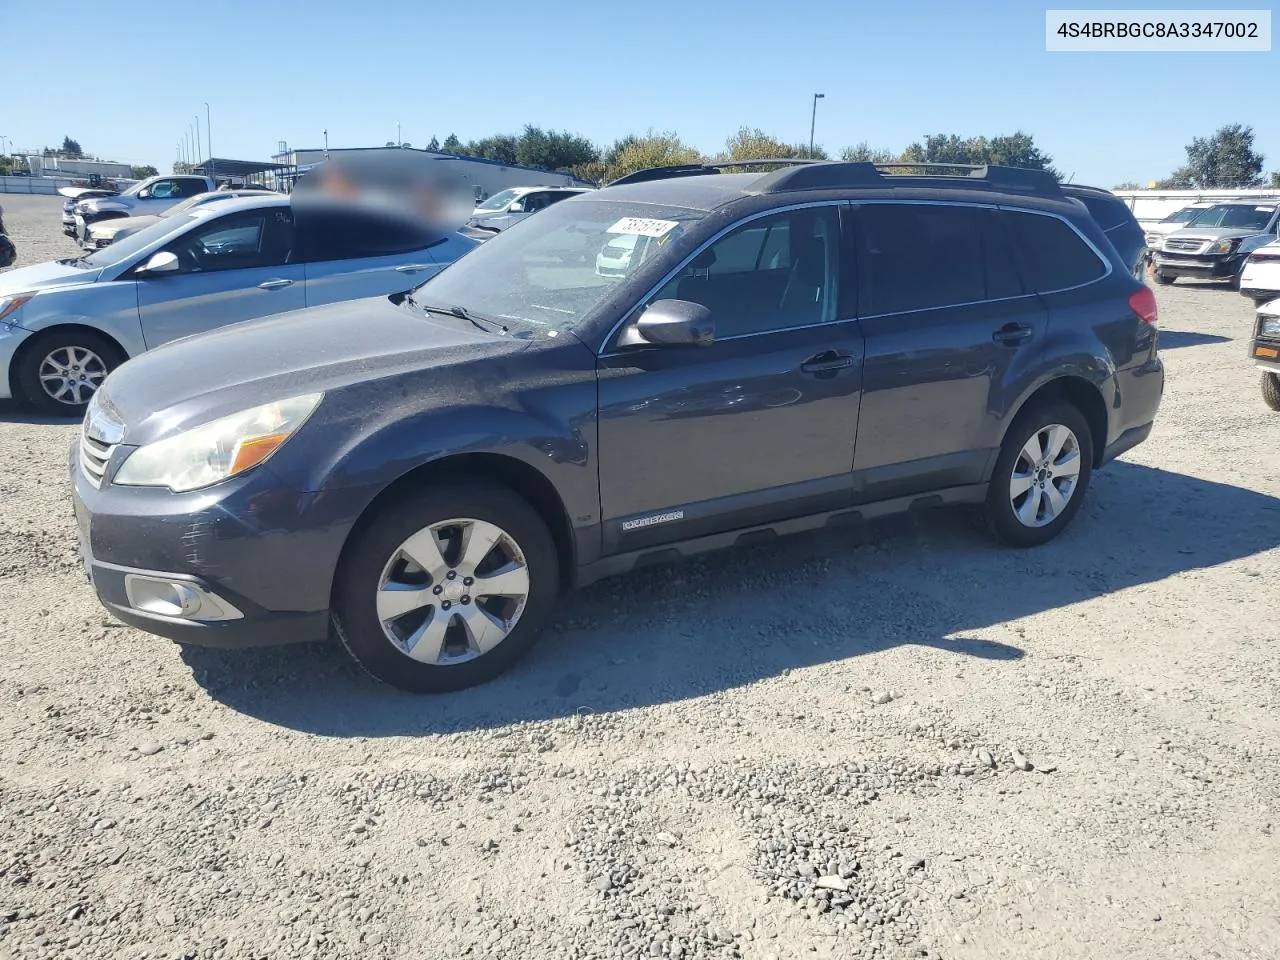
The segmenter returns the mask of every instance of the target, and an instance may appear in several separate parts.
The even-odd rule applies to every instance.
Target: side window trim
[[[616,341],[620,331],[652,302],[652,298],[675,278],[707,249],[728,234],[758,219],[798,210],[831,207],[838,211],[849,206],[850,200],[841,199],[804,202],[776,207],[745,216],[722,228],[700,244],[638,299],[613,326],[605,337],[597,354],[599,359],[618,355]],[[721,342],[773,334],[784,331],[799,330],[845,322],[855,317],[842,317],[837,300],[837,319],[810,324],[779,328],[775,330],[745,333],[716,338],[716,342]],[[844,239],[841,229],[837,233],[843,254]]]

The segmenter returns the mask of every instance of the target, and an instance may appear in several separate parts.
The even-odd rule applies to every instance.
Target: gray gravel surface
[[[994,547],[950,513],[878,526],[862,537],[812,536],[601,583],[565,603],[540,647],[507,678],[457,695],[417,699],[373,684],[328,644],[248,652],[188,651],[112,622],[80,577],[64,471],[74,427],[0,408],[0,957],[96,958],[811,958],[1273,958],[1280,955],[1280,670],[1280,629],[1274,586],[1280,579],[1280,417],[1264,409],[1243,346],[1252,313],[1241,297],[1223,289],[1182,285],[1158,290],[1169,387],[1153,439],[1099,474],[1076,524],[1055,544],[1027,553]],[[0,196],[24,263],[75,252],[57,233],[57,200]]]

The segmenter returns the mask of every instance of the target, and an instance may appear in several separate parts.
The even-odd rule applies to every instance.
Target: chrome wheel
[[[59,403],[71,406],[79,406],[87,403],[106,377],[108,372],[106,364],[98,354],[87,348],[70,345],[57,347],[45,356],[39,367],[38,376],[41,387],[48,396]]]
[[[1026,527],[1038,528],[1052,523],[1066,508],[1076,490],[1081,468],[1081,453],[1078,439],[1072,430],[1062,424],[1049,424],[1036,431],[1024,445],[1015,461],[1009,487],[1009,495],[1015,517]]]
[[[506,639],[518,622],[526,606],[530,589],[530,576],[524,554],[512,536],[495,524],[475,519],[449,519],[422,529],[403,542],[383,568],[376,596],[377,618],[387,639],[404,654],[421,663],[448,665],[468,661],[486,654]]]

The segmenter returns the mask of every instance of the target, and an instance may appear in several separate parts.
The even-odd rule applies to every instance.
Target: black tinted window
[[[425,249],[439,239],[439,234],[431,232],[423,223],[407,216],[368,210],[328,208],[308,205],[297,210],[295,246],[300,260],[308,262],[378,257]]]
[[[986,298],[980,209],[922,204],[868,204],[859,211],[860,261],[862,269],[863,313],[871,316],[981,301]]]
[[[1128,207],[1118,198],[1097,194],[1082,194],[1077,197],[1085,206],[1103,231],[1109,231],[1128,222],[1131,217]]]
[[[1031,274],[1029,278],[1037,292],[1048,292],[1074,287],[1100,278],[1106,271],[1106,265],[1077,232],[1063,221],[1053,216],[1005,211],[1000,214],[1009,226]]]
[[[190,231],[171,244],[168,249],[178,257],[180,273],[194,273],[276,266],[288,262],[292,237],[292,217],[288,207],[240,213],[217,218]]]

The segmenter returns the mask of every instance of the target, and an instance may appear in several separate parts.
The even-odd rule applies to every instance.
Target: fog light
[[[154,616],[203,622],[237,619],[243,615],[233,605],[193,582],[149,575],[129,574],[125,578],[125,590],[130,606],[137,611]]]

